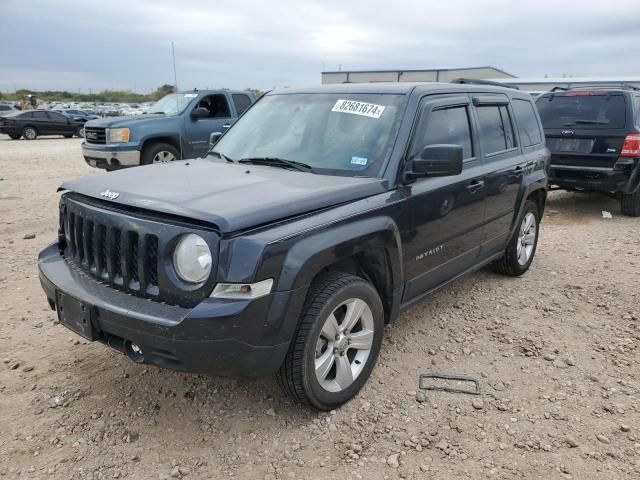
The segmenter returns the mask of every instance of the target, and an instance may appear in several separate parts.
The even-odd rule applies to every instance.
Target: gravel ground
[[[48,307],[38,281],[35,255],[56,237],[57,186],[63,179],[92,174],[104,175],[84,165],[78,139],[11,140],[0,135],[0,478],[148,478],[367,479],[388,478],[623,479],[640,478],[639,340],[640,336],[640,219],[622,218],[618,203],[598,195],[551,193],[542,227],[538,252],[530,272],[521,279],[505,278],[484,270],[464,279],[403,314],[398,322],[386,328],[382,353],[371,378],[358,397],[334,413],[317,413],[288,402],[272,380],[256,381],[188,375],[138,365],[99,344],[89,344],[57,324],[55,314]],[[464,373],[480,380],[483,396],[416,391],[420,372]],[[601,210],[611,211],[613,219],[602,219]]]

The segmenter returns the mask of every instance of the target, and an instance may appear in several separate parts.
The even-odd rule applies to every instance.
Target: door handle
[[[469,184],[465,187],[471,194],[475,193],[484,187],[485,183],[484,181],[480,180],[474,180]]]
[[[523,166],[519,165],[513,169],[512,177],[517,178],[523,176],[525,169]]]

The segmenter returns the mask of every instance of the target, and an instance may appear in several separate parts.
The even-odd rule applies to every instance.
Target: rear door
[[[189,158],[198,157],[203,155],[207,152],[211,133],[216,132],[223,132],[230,127],[233,120],[230,105],[226,94],[222,93],[205,96],[191,106],[188,110],[185,119],[185,124]],[[196,119],[191,116],[191,112],[197,108],[205,108],[209,113],[209,117]]]
[[[55,133],[52,123],[49,116],[49,112],[43,111],[33,111],[32,114],[32,119],[29,123],[33,124],[33,125],[37,130],[39,134],[43,135],[47,135]]]
[[[482,237],[482,227],[485,216],[486,190],[476,138],[472,133],[470,116],[471,100],[467,94],[451,96],[428,96],[423,99],[420,109],[420,117],[414,133],[408,158],[410,159],[419,154],[425,146],[435,144],[457,144],[463,147],[464,165],[462,174],[456,176],[425,178],[419,179],[410,185],[410,197],[408,201],[408,223],[403,235],[405,273],[407,280],[403,301],[408,302],[448,281],[474,265],[478,259]]]
[[[527,166],[527,161],[521,152],[513,118],[513,113],[508,97],[502,94],[473,95],[474,111],[479,137],[480,148],[486,175],[486,224],[483,230],[483,256],[488,256],[503,249],[507,243],[514,215],[518,195]]]
[[[536,100],[544,128],[547,146],[552,154],[551,162],[553,170],[575,170],[601,172],[606,172],[614,166],[620,154],[628,128],[627,124],[628,110],[632,109],[625,94],[621,92],[571,90],[562,92],[551,92],[543,95]]]

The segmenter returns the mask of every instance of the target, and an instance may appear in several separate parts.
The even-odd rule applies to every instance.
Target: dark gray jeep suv
[[[527,271],[534,257],[547,191],[546,150],[540,121],[530,96],[513,89],[472,83],[442,84],[401,84],[350,84],[271,92],[258,101],[220,138],[205,158],[153,165],[65,182],[60,203],[60,229],[57,241],[41,252],[39,259],[40,280],[52,308],[56,309],[61,323],[82,336],[119,349],[135,361],[185,371],[258,377],[276,373],[284,390],[296,400],[329,410],[354,397],[370,375],[381,347],[384,324],[397,318],[400,312],[467,273],[489,264],[505,275],[518,276]]]

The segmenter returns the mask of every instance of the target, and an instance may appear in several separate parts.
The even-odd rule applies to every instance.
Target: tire
[[[377,359],[381,347],[384,324],[384,311],[379,295],[371,284],[359,277],[338,272],[333,272],[323,276],[311,286],[304,305],[296,334],[290,345],[289,350],[277,375],[278,382],[284,391],[294,400],[321,410],[331,410],[353,398],[368,379]],[[345,329],[346,318],[352,318],[356,321]],[[363,347],[359,349],[354,344],[359,344]],[[335,319],[332,326],[331,316]],[[326,361],[317,362],[325,357]],[[358,311],[362,313],[353,315]]]
[[[627,216],[636,217],[640,216],[640,189],[632,194],[623,194],[621,200],[621,210],[623,214]]]
[[[65,134],[64,137],[65,138],[71,138],[74,136],[72,135]]]
[[[141,165],[148,165],[156,163],[167,163],[181,158],[179,152],[173,145],[166,143],[154,143],[144,149],[141,158]]]
[[[14,140],[17,140],[21,138],[21,134],[8,134],[9,137]]]
[[[76,130],[75,135],[80,138],[84,138],[84,126],[80,127]]]
[[[493,269],[498,273],[509,276],[516,277],[523,275],[529,268],[534,258],[537,247],[539,232],[540,216],[538,208],[535,202],[527,200],[518,220],[518,226],[505,250],[503,257],[493,263]],[[528,222],[533,222],[531,227],[526,226],[531,224]],[[528,232],[523,229],[527,228]]]
[[[37,130],[33,127],[29,126],[25,126],[22,132],[22,136],[27,140],[34,140],[37,138],[38,134]]]

